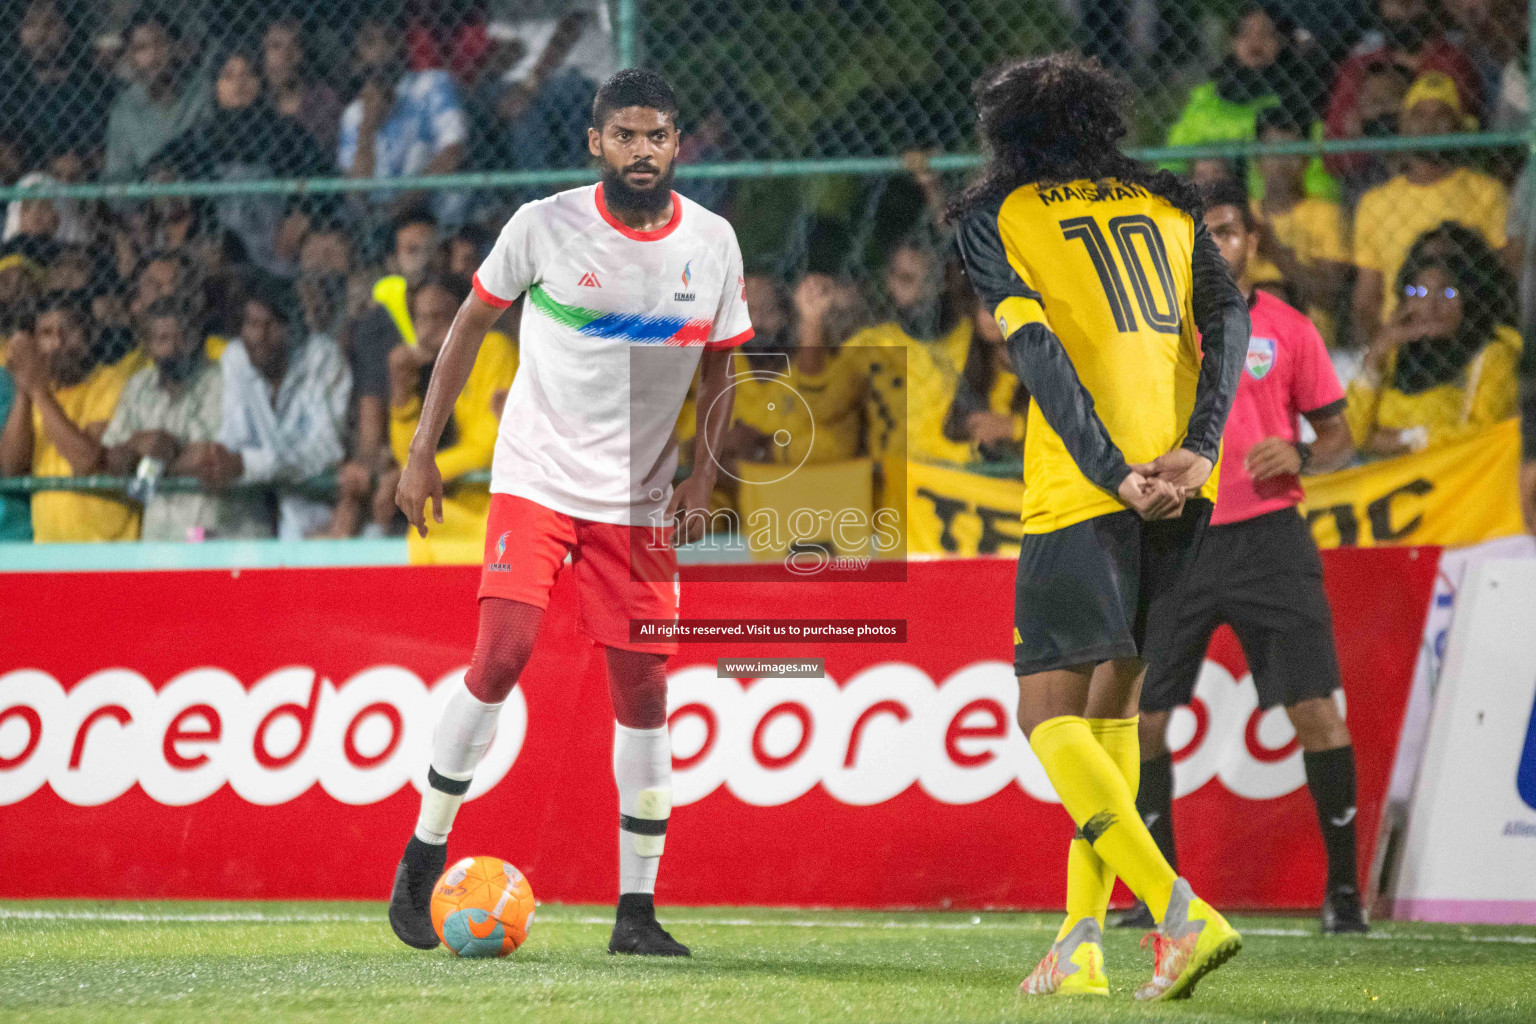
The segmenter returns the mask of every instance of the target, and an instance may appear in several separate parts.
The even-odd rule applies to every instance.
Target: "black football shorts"
[[[1158,605],[1149,625],[1146,654],[1148,669],[1140,700],[1143,711],[1168,711],[1189,702],[1213,632],[1223,622],[1232,626],[1250,667],[1262,707],[1291,706],[1311,698],[1328,696],[1342,685],[1329,605],[1323,589],[1321,560],[1308,527],[1295,508],[1286,508],[1235,523],[1208,527],[1197,559],[1174,598]]]
[[[1015,673],[1023,675],[1141,655],[1150,613],[1162,597],[1174,589],[1197,554],[1213,506],[1207,499],[1192,499],[1179,518],[1147,523],[1131,509],[1099,516],[1056,531],[1023,535],[1018,567],[1015,608]]]

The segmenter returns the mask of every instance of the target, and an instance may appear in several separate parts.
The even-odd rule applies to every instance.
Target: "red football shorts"
[[[525,498],[495,492],[489,512],[484,561],[479,597],[499,597],[546,608],[556,575],[569,554],[578,596],[581,628],[596,643],[621,649],[670,655],[678,650],[675,642],[632,643],[629,625],[631,619],[676,620],[678,607],[677,561],[665,529],[592,522],[560,513]]]

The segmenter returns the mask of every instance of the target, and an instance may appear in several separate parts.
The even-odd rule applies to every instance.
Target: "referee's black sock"
[[[1156,758],[1141,763],[1140,780],[1136,801],[1137,810],[1160,851],[1171,867],[1177,872],[1177,860],[1171,814],[1173,791],[1172,754],[1167,752]]]
[[[1341,886],[1358,887],[1355,820],[1356,816],[1356,770],[1352,744],[1329,750],[1303,753],[1304,770],[1308,786],[1316,808],[1328,861],[1328,886],[1330,890]]]

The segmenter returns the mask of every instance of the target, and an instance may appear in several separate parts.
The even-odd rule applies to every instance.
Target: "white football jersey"
[[[658,524],[669,498],[677,460],[673,430],[704,348],[734,347],[751,338],[739,244],[728,221],[674,192],[672,220],[657,230],[642,233],[620,223],[605,206],[601,184],[566,191],[522,206],[507,224],[473,280],[481,300],[503,308],[525,293],[519,342],[519,367],[503,411],[492,469],[491,491],[520,496],[580,519],[628,525]]]

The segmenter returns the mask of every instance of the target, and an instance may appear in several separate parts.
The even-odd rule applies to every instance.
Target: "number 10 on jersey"
[[[1156,224],[1147,215],[1126,215],[1109,219],[1107,227],[1131,280],[1137,307],[1147,325],[1156,332],[1175,334],[1180,330],[1179,306],[1165,245]],[[1092,261],[1119,333],[1132,333],[1140,329],[1123,279],[1110,251],[1104,231],[1093,216],[1080,216],[1059,221],[1064,237],[1082,241]],[[1147,262],[1156,278],[1160,295],[1155,295]]]

